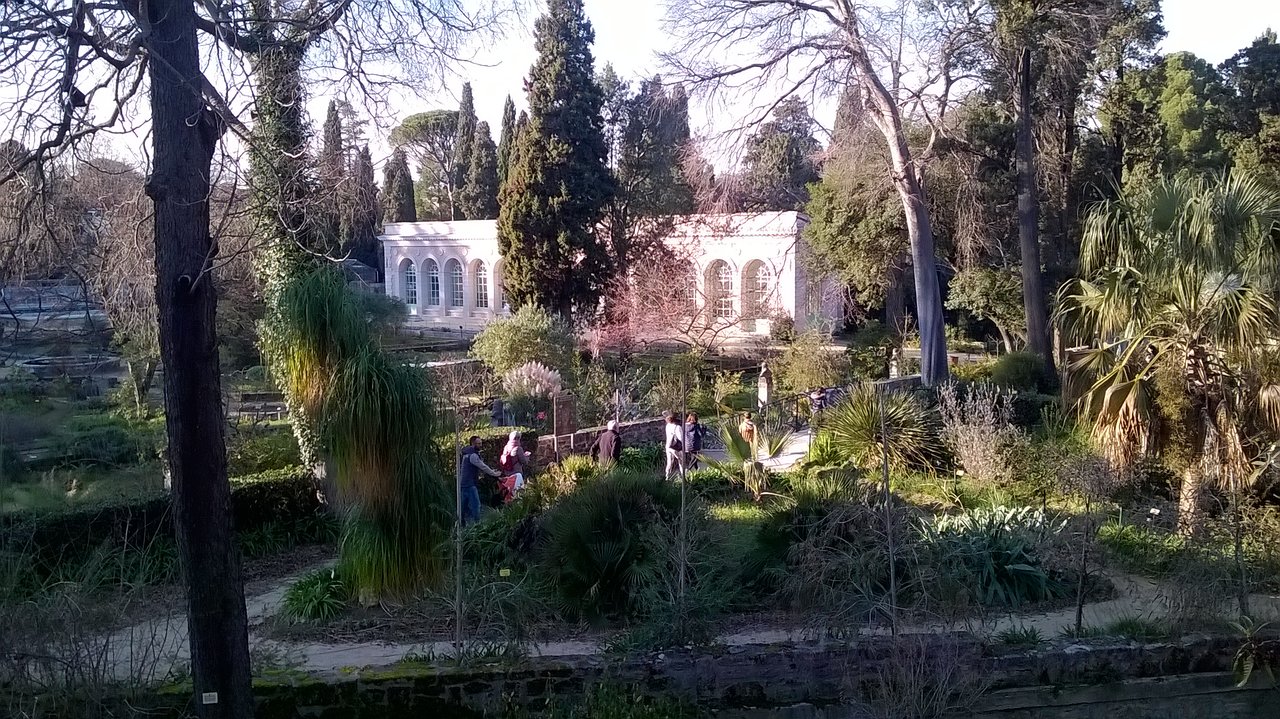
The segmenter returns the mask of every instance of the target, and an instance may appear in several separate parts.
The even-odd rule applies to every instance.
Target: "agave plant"
[[[1079,406],[1095,420],[1094,436],[1116,462],[1130,462],[1150,449],[1155,412],[1154,381],[1159,367],[1175,367],[1190,407],[1182,414],[1183,435],[1189,437],[1193,458],[1182,477],[1179,524],[1184,533],[1199,527],[1201,497],[1207,488],[1246,474],[1250,430],[1240,425],[1252,406],[1260,419],[1278,419],[1274,378],[1257,377],[1249,368],[1258,365],[1280,331],[1275,297],[1280,228],[1280,194],[1247,176],[1234,174],[1205,178],[1166,179],[1145,191],[1127,193],[1098,205],[1089,214],[1082,242],[1083,278],[1063,286],[1058,319],[1066,333],[1094,345],[1068,368],[1079,390]]]
[[[737,429],[727,424],[721,426],[718,432],[725,448],[726,457],[723,461],[702,456],[701,460],[710,467],[723,473],[734,481],[743,485],[757,502],[768,492],[768,472],[762,460],[772,460],[782,455],[792,438],[792,430],[779,423],[763,423],[757,426],[751,441],[747,441]]]

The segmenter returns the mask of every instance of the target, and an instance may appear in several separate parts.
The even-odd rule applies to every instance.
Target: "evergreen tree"
[[[452,185],[455,189],[462,188],[467,179],[472,158],[477,119],[474,108],[473,92],[469,82],[463,85],[462,97],[457,117],[452,176]],[[469,219],[465,214],[459,211],[455,204],[453,220]]]
[[[515,106],[509,94],[505,99],[499,142],[497,150],[497,167],[499,183],[505,183],[509,171],[512,149],[515,141],[516,121],[516,115]]]
[[[601,110],[604,97],[594,78],[591,46],[595,35],[584,13],[582,0],[549,0],[547,13],[538,20],[534,31],[538,56],[526,81],[530,112],[527,129],[520,135],[517,154],[504,187],[498,226],[500,248],[506,263],[505,284],[512,307],[533,304],[568,318],[574,310],[584,314],[593,313],[610,275],[608,254],[595,232],[614,191],[614,182],[606,165],[608,150],[603,133]]]
[[[325,244],[343,247],[349,243],[349,227],[344,221],[349,213],[351,199],[345,189],[343,181],[346,170],[342,124],[338,108],[332,99],[328,105],[325,122],[322,128],[322,143],[317,161],[319,181],[319,191],[328,199],[319,206],[319,232],[326,236]]]
[[[335,101],[331,100],[329,103],[322,131],[322,145],[318,162],[321,180],[329,187],[335,187],[340,183],[345,171],[346,159],[344,150],[342,122]]]
[[[497,166],[497,153],[487,122],[479,122],[476,127],[473,143],[473,154],[469,164],[469,173],[460,194],[459,206],[463,215],[470,219],[496,219],[498,212],[498,194],[499,188]]]
[[[348,242],[345,249],[353,258],[377,270],[381,274],[383,270],[381,247],[377,240],[378,210],[374,170],[369,149],[365,144],[357,154],[352,175],[353,200],[349,215],[350,232]]]
[[[413,222],[417,220],[413,186],[413,180],[404,150],[398,149],[393,152],[392,157],[384,168],[383,205],[384,215],[384,223],[401,222]]]
[[[607,165],[616,172],[620,161],[623,136],[628,121],[629,107],[632,102],[629,83],[619,77],[611,64],[606,64],[596,77],[603,96],[602,113],[605,141],[608,148]]]
[[[783,101],[774,111],[772,119],[762,124],[757,132],[748,139],[745,157],[746,172],[744,182],[749,202],[763,210],[792,210],[801,208],[808,199],[807,184],[818,180],[815,156],[821,146],[813,136],[813,120],[805,103],[798,98],[792,97]]]

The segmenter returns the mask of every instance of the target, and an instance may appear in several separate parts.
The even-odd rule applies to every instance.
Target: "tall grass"
[[[295,418],[310,437],[336,467],[339,502],[346,514],[341,546],[341,570],[363,601],[407,596],[423,585],[439,581],[445,574],[444,548],[452,520],[453,500],[434,441],[438,424],[430,383],[425,373],[397,361],[380,348],[360,302],[335,270],[323,268],[292,281],[284,290],[266,342],[274,374],[305,416]]]

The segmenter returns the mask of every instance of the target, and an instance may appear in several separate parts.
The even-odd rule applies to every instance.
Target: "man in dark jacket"
[[[480,457],[479,450],[482,442],[480,437],[474,435],[469,438],[468,445],[461,452],[459,471],[462,512],[461,520],[464,525],[480,520],[480,500],[477,485],[479,473],[483,472],[495,478],[500,476],[499,472],[487,466]]]
[[[611,420],[607,423],[606,430],[597,437],[590,450],[590,456],[603,467],[609,467],[620,459],[622,448],[622,442],[617,429],[617,421]]]

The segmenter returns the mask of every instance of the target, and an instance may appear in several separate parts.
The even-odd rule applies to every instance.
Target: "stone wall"
[[[636,446],[655,443],[659,444],[663,442],[665,420],[661,418],[650,418],[619,423],[619,430],[624,446]],[[572,454],[587,454],[600,433],[606,430],[604,426],[577,430],[571,434],[558,436],[559,455],[563,457]],[[543,435],[538,438],[538,449],[537,456],[541,462],[552,461],[556,455],[557,438],[552,435]]]
[[[1262,682],[1239,691],[1229,670],[1239,639],[1201,637],[1175,643],[1141,645],[1124,641],[1059,642],[1031,651],[1000,651],[966,635],[926,635],[895,645],[884,637],[863,638],[837,647],[797,646],[748,647],[697,651],[676,651],[619,658],[596,656],[557,660],[532,658],[515,665],[447,669],[408,662],[388,669],[349,671],[255,680],[260,719],[426,717],[456,719],[500,715],[502,711],[544,709],[553,697],[556,706],[572,705],[592,685],[602,682],[624,685],[643,693],[681,698],[731,719],[852,719],[865,716],[863,698],[880,695],[886,683],[901,684],[907,676],[950,677],[949,687],[970,687],[979,698],[970,707],[974,716],[995,719],[1089,719],[1120,716],[1130,719],[1210,715],[1197,710],[1211,701],[1215,719],[1249,719],[1274,716],[1273,692]]]

